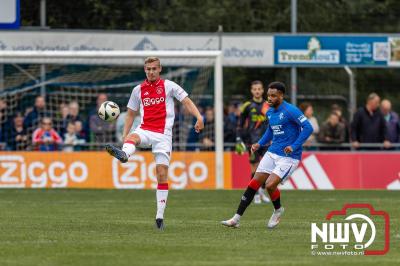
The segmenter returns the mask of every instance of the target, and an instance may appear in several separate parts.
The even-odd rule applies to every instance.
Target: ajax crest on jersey
[[[120,109],[118,105],[115,103],[111,101],[107,101],[103,103],[102,103],[98,111],[98,114],[101,119],[108,122],[111,122],[117,119],[120,113]]]

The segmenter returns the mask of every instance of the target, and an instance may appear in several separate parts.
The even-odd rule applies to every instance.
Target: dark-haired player
[[[274,206],[274,211],[267,224],[267,228],[273,228],[278,225],[284,210],[280,202],[280,192],[277,186],[285,180],[297,167],[301,159],[302,151],[302,145],[314,130],[304,115],[298,108],[284,101],[285,85],[280,82],[273,82],[268,85],[268,90],[267,95],[270,108],[267,113],[269,121],[269,125],[265,133],[257,143],[252,145],[252,151],[255,151],[268,143],[272,140],[267,152],[262,159],[257,169],[254,177],[249,184],[241,199],[237,212],[231,219],[221,222],[224,226],[238,228],[241,217],[253,199],[256,193],[262,184],[266,182],[266,187]]]
[[[266,116],[269,106],[267,102],[264,98],[264,91],[263,82],[256,80],[251,83],[251,89],[252,99],[244,103],[241,107],[241,112],[237,130],[236,151],[239,155],[243,151],[243,147],[251,147],[251,145],[259,140],[264,133],[268,126],[268,121]],[[249,160],[251,169],[251,178],[253,178],[259,163],[263,155],[264,155],[268,147],[262,147],[253,153],[250,152]],[[254,197],[254,203],[259,204],[262,202],[268,202],[270,201],[265,192],[265,185],[263,185],[259,190]]]

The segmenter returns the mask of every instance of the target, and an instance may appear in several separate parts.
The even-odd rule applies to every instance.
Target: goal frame
[[[137,66],[143,64],[143,58],[151,56],[159,57],[161,59],[165,58],[196,59],[210,59],[214,61],[210,64],[188,62],[179,64],[179,66],[213,66],[214,70],[214,105],[215,119],[214,123],[215,135],[215,171],[216,189],[224,189],[224,160],[223,137],[223,68],[222,63],[223,55],[222,51],[217,50],[197,51],[178,51],[157,50],[153,51],[0,51],[0,64],[70,64],[96,65],[97,64],[120,65],[132,65]],[[141,64],[133,62],[133,59],[141,59]],[[163,62],[162,65],[170,65]]]

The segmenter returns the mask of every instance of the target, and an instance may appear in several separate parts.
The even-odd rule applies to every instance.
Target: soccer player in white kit
[[[156,194],[157,202],[156,225],[157,229],[164,230],[164,211],[166,207],[168,192],[168,170],[172,148],[172,129],[175,115],[174,110],[174,98],[181,102],[184,106],[197,119],[194,129],[198,134],[204,127],[203,118],[198,109],[189,97],[186,91],[177,84],[169,80],[160,79],[160,73],[162,69],[159,58],[155,57],[147,57],[144,63],[144,69],[147,79],[141,84],[135,87],[132,92],[127,106],[128,108],[122,138],[124,143],[121,149],[110,144],[105,146],[108,153],[118,159],[123,163],[127,162],[130,156],[135,153],[136,146],[143,147],[152,147],[152,152],[154,156],[156,164],[157,188]],[[141,124],[133,133],[129,134],[134,118],[140,112],[141,120]]]

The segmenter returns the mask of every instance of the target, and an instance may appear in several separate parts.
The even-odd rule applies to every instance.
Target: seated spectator
[[[391,143],[398,143],[399,141],[400,130],[399,117],[397,113],[393,111],[392,110],[391,103],[389,100],[385,99],[381,101],[381,111],[384,117],[386,122],[388,139]]]
[[[41,122],[40,127],[36,129],[33,133],[32,140],[35,150],[44,151],[54,151],[58,150],[58,147],[62,144],[62,140],[58,133],[53,129],[52,125],[52,121],[49,117],[45,117],[40,120],[42,121]]]
[[[345,138],[345,128],[343,124],[339,121],[339,117],[336,113],[332,112],[329,116],[327,121],[321,126],[320,131],[318,137],[319,142],[329,144],[339,144],[344,142]]]
[[[69,122],[67,126],[67,131],[64,135],[64,142],[63,151],[69,152],[81,150],[79,146],[81,144],[85,143],[85,140],[83,139],[79,139],[77,135],[76,134],[76,122]]]
[[[309,146],[316,143],[317,136],[319,132],[319,127],[317,119],[313,116],[313,106],[308,102],[303,102],[299,107],[306,117],[311,124],[313,128],[313,132],[307,140],[304,145],[307,146]]]
[[[390,143],[387,132],[387,128],[385,119],[379,109],[380,101],[380,97],[375,93],[371,93],[368,97],[365,106],[358,109],[354,115],[353,120],[351,126],[351,136],[352,146],[355,148],[359,148],[361,143],[383,143],[384,148],[390,148]],[[364,149],[375,150],[380,148],[370,147],[364,147]]]
[[[110,123],[103,120],[99,117],[97,111],[102,103],[108,99],[107,95],[102,93],[98,95],[97,101],[97,105],[95,110],[92,110],[91,114],[89,117],[89,126],[92,137],[91,138],[91,142],[101,143],[110,142],[114,142],[115,140],[115,123]]]
[[[24,126],[28,131],[32,132],[31,130],[36,127],[37,127],[41,118],[49,116],[47,111],[46,110],[46,106],[45,99],[43,96],[39,96],[35,98],[35,101],[33,109],[27,113],[25,118],[24,121]]]
[[[215,150],[214,143],[215,132],[214,127],[214,111],[212,107],[207,107],[205,111],[204,124],[204,128],[200,134],[200,142],[203,146],[202,149],[205,150]]]
[[[22,114],[23,113],[16,113],[15,117],[14,117],[12,125],[6,130],[4,132],[5,138],[7,142],[7,149],[10,150],[26,150],[26,149],[28,145],[28,135],[23,125],[24,118]]]

